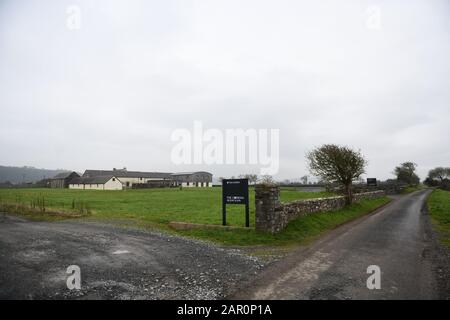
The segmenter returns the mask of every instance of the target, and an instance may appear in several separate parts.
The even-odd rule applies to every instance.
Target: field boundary
[[[208,228],[212,228],[230,230],[252,230],[252,228],[236,226],[227,226],[212,224],[204,224],[185,222],[176,221],[172,221],[168,223],[168,226],[176,230],[188,230],[195,229]]]

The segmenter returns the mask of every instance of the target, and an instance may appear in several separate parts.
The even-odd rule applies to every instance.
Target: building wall
[[[50,187],[53,188],[64,188],[65,180],[63,179],[54,179],[50,181]]]
[[[181,185],[183,187],[188,187],[186,188],[193,187],[212,187],[212,182],[203,182],[203,186],[200,181],[199,183],[198,181],[197,186],[195,182],[182,182]]]
[[[183,187],[212,187],[212,174],[204,172],[200,172],[196,173],[190,174],[172,175],[173,180],[176,182],[176,185],[180,185]]]
[[[123,189],[123,185],[121,181],[122,180],[120,180],[116,178],[114,182],[113,179],[110,179],[104,186],[104,190],[121,190]]]
[[[159,178],[149,178],[141,177],[143,178],[127,177],[119,177],[118,179],[121,181],[124,187],[131,188],[133,184],[143,184],[148,182],[146,181],[161,181],[165,179]]]
[[[80,184],[69,184],[69,189],[84,189],[84,185]]]
[[[72,172],[68,177],[59,179],[50,179],[50,188],[68,188],[68,186],[70,182],[73,178],[79,177],[79,174],[75,173],[77,172]]]
[[[109,181],[103,184],[69,184],[69,189],[75,189],[94,190],[123,190],[123,185],[117,178],[114,182],[112,178]]]

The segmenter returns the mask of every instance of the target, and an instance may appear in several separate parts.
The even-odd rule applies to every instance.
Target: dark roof
[[[114,176],[120,178],[120,177],[139,178],[170,178],[171,173],[151,172],[130,171],[116,170],[86,170],[83,175],[83,177],[107,176]]]
[[[107,175],[105,176],[85,177],[81,177],[72,179],[70,182],[70,184],[103,184],[107,182],[112,178],[116,176],[111,175]]]
[[[76,172],[72,171],[70,171],[66,172],[60,173],[56,175],[52,178],[50,179],[65,179],[67,178],[74,173],[78,176],[79,176]]]
[[[173,176],[186,175],[191,175],[200,173],[205,174],[212,175],[211,173],[204,171],[199,171],[195,172],[182,172],[174,173],[170,174]]]

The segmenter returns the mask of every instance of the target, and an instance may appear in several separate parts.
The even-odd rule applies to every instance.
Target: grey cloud
[[[1,162],[5,165],[33,165],[41,167],[82,170],[88,167],[101,168],[125,166],[139,170],[192,170],[190,166],[176,167],[170,162],[171,132],[177,128],[192,128],[194,120],[201,120],[206,128],[279,128],[281,137],[280,179],[299,177],[307,173],[304,158],[305,151],[323,143],[342,143],[361,149],[370,160],[368,175],[389,179],[394,166],[402,161],[411,160],[419,164],[421,177],[431,166],[449,166],[450,127],[449,123],[450,37],[449,6],[448,1],[350,1],[343,3],[332,1],[95,1],[81,1],[49,1],[31,2],[3,1],[0,5],[0,106],[2,114],[0,132]],[[82,11],[82,28],[71,32],[65,26],[67,5],[78,5]],[[377,4],[381,14],[381,30],[372,30],[366,27],[367,7]],[[215,166],[208,169],[218,176],[234,175],[257,168],[241,166]]]

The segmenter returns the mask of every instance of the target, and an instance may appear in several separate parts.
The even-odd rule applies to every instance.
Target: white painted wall
[[[121,180],[112,178],[107,182],[106,182],[104,186],[104,190],[122,190],[123,188],[123,186]]]
[[[122,190],[123,187],[121,181],[116,178],[111,178],[110,180],[103,184],[69,184],[69,189],[75,189],[94,190]]]
[[[77,184],[69,184],[69,189],[84,189],[83,185],[84,186],[85,185]]]
[[[163,179],[159,178],[143,178],[125,177],[121,177],[119,178],[122,183],[124,187],[127,187],[127,181],[129,184],[128,188],[129,187],[131,188],[133,184],[148,183],[146,182],[150,180],[153,181],[163,181]]]
[[[195,185],[195,182],[190,182],[188,186],[187,183],[188,182],[183,182],[181,183],[182,187],[186,187],[188,188],[193,187],[202,187],[200,182],[199,181],[198,186]],[[212,182],[206,183],[205,181],[203,184],[203,187],[212,187]]]

